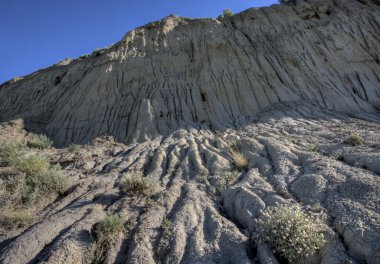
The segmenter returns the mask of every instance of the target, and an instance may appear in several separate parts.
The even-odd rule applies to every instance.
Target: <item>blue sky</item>
[[[68,57],[74,58],[110,44],[119,41],[127,31],[152,21],[160,19],[172,13],[182,16],[197,18],[202,17],[217,17],[224,8],[230,8],[236,13],[251,7],[267,6],[277,2],[277,0],[141,0],[67,0],[63,1],[57,0],[0,0],[0,84],[14,77],[29,74],[37,70],[51,65]]]

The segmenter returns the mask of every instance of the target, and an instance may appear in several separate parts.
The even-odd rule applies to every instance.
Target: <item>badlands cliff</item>
[[[3,84],[0,88],[0,121],[22,117],[28,129],[47,134],[59,146],[75,143],[86,143],[100,135],[113,135],[117,141],[126,143],[143,142],[161,135],[165,136],[179,128],[221,130],[228,128],[237,128],[253,120],[263,112],[279,105],[294,105],[299,104],[348,113],[363,112],[374,112],[379,108],[380,52],[379,44],[380,32],[378,6],[362,1],[327,1],[302,2],[295,6],[277,5],[259,9],[251,9],[224,20],[179,18],[174,15],[128,32],[121,41],[107,49],[98,51],[85,58],[65,61],[47,69],[41,70],[20,80]]]
[[[115,236],[102,256],[104,263],[270,263],[286,262],[265,244],[256,239],[257,223],[264,209],[275,204],[299,204],[304,211],[317,217],[327,228],[325,234],[326,244],[313,259],[313,263],[380,263],[380,6],[378,1],[356,0],[309,0],[290,5],[278,5],[250,10],[222,19],[188,19],[173,15],[128,32],[118,43],[74,60],[69,59],[24,77],[14,79],[0,86],[0,143],[12,142],[26,145],[34,133],[46,134],[58,149],[30,150],[60,166],[69,183],[66,191],[24,208],[34,218],[27,223],[10,228],[0,227],[0,264],[30,263],[95,263],[93,249],[98,238],[94,230],[107,215],[120,215],[125,228]],[[155,191],[149,195],[126,195],[121,193],[123,180],[138,175],[153,183]],[[5,199],[13,164],[0,163],[0,207]],[[231,153],[238,153],[246,163],[241,167]]]

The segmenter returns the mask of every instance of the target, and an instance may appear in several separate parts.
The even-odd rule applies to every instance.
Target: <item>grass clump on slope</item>
[[[46,149],[50,148],[53,144],[53,141],[49,139],[46,135],[40,134],[36,135],[34,135],[32,139],[28,141],[27,146],[28,144],[28,147],[40,149]]]
[[[67,188],[67,179],[60,170],[59,166],[52,166],[48,160],[42,156],[28,153],[28,149],[24,145],[8,144],[0,144],[0,166],[5,167],[3,170],[2,180],[3,184],[0,187],[0,212],[0,227],[9,229],[19,227],[31,221],[29,210],[31,205],[38,202],[43,198],[51,194],[62,194]]]
[[[142,173],[136,173],[135,175],[131,175],[126,178],[121,184],[120,186],[120,190],[123,195],[134,196],[144,196],[148,197],[153,195],[155,191],[153,184],[150,180],[143,177]]]
[[[103,262],[106,256],[106,254],[117,235],[121,233],[124,229],[124,221],[119,215],[113,214],[115,215],[108,216],[96,225],[95,232],[96,239],[93,245],[93,258],[92,263],[94,264]]]

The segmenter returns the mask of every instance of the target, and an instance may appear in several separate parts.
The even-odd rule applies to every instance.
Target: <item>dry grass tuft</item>
[[[33,136],[33,138],[27,142],[27,146],[32,148],[43,149],[47,149],[51,147],[53,145],[53,141],[49,139],[46,135],[40,134]]]
[[[4,229],[9,230],[20,228],[25,226],[29,224],[33,221],[33,219],[26,210],[22,209],[16,209],[12,210],[4,208],[1,208],[0,215],[0,227]]]
[[[230,149],[229,152],[229,154],[236,168],[236,169],[241,170],[246,170],[248,169],[249,161],[245,155],[244,155],[240,152],[236,150],[232,149]]]
[[[153,195],[155,191],[153,184],[150,180],[143,177],[142,173],[136,173],[136,174],[132,176],[132,175],[127,178],[122,182],[120,186],[120,190],[123,195],[136,196],[144,196],[148,197]]]
[[[344,143],[354,146],[357,146],[363,144],[365,142],[363,138],[360,136],[356,134],[351,134],[349,137],[344,140]]]

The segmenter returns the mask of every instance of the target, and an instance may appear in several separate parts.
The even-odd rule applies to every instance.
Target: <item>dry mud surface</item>
[[[274,110],[260,121],[237,130],[227,130],[219,133],[203,130],[186,131],[179,130],[166,137],[159,137],[141,144],[123,145],[105,137],[97,139],[74,152],[70,152],[66,149],[52,149],[41,152],[52,161],[60,163],[70,181],[70,191],[42,208],[37,208],[35,212],[36,220],[32,225],[21,229],[0,231],[0,263],[89,263],[91,259],[91,246],[94,241],[91,231],[94,225],[108,215],[118,212],[128,224],[128,228],[115,240],[107,254],[106,263],[275,263],[274,259],[270,260],[271,253],[263,249],[257,250],[257,246],[252,237],[256,227],[254,221],[260,214],[260,210],[276,203],[298,203],[306,210],[316,215],[330,227],[327,246],[320,253],[320,263],[379,263],[380,242],[380,117],[373,115],[351,117],[306,108],[301,110]],[[158,191],[149,203],[143,196],[125,197],[119,193],[120,180],[127,175],[134,175],[138,172],[143,173],[144,177],[153,181]],[[228,152],[232,142],[238,145],[241,151],[250,161],[247,170],[238,170],[238,179],[227,187],[223,182],[227,172],[236,170]],[[20,139],[27,134],[22,127],[3,123],[2,129],[9,131],[2,138],[12,136]],[[365,141],[362,145],[352,146],[343,142],[353,131],[362,136]],[[163,230],[162,224],[165,218],[171,222],[168,230]]]

